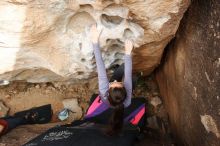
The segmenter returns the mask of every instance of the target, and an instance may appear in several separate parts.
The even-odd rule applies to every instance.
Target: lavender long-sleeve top
[[[99,94],[101,98],[102,101],[107,104],[110,105],[109,100],[108,102],[108,98],[109,92],[108,94],[109,86],[109,81],[107,77],[105,66],[101,55],[100,48],[98,43],[94,44],[93,43],[93,47],[96,61],[98,76],[99,90]],[[126,90],[127,94],[127,96],[123,104],[124,104],[125,107],[127,107],[129,106],[131,102],[132,90],[132,60],[131,55],[125,54],[124,59],[125,64],[124,77],[124,86]]]

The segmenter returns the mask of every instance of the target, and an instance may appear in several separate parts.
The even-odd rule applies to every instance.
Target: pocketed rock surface
[[[124,50],[124,41],[128,38],[132,39],[136,48],[134,52],[134,62],[135,70],[142,71],[148,74],[159,64],[164,48],[167,44],[175,35],[181,19],[189,4],[190,0],[168,0],[164,1],[152,0],[128,0],[124,1],[120,0],[41,0],[0,0],[0,80],[4,79],[11,80],[23,80],[36,83],[57,81],[74,82],[81,79],[85,80],[95,76],[95,67],[93,51],[91,43],[89,39],[90,34],[89,29],[92,24],[97,23],[98,29],[103,29],[100,39],[100,45],[107,70],[113,65],[122,63]]]

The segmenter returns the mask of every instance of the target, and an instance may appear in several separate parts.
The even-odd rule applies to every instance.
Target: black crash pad
[[[80,126],[61,126],[52,128],[30,141],[24,145],[22,146],[133,146],[137,137],[139,133],[139,129],[131,125],[125,126],[124,131],[123,129],[122,133],[117,136],[108,136],[103,133],[104,126],[97,125],[93,125],[91,126],[84,127]]]

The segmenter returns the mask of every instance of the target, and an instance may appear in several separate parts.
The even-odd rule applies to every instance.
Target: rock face
[[[0,0],[0,79],[15,80],[25,80],[29,82],[69,81],[74,81],[77,79],[87,79],[94,76],[95,72],[95,62],[92,47],[89,38],[90,33],[89,30],[91,24],[97,23],[99,29],[103,29],[100,39],[100,45],[102,50],[105,63],[108,69],[115,64],[119,64],[123,62],[123,43],[126,38],[131,38],[135,42],[134,59],[134,69],[137,71],[144,71],[146,74],[151,72],[159,63],[164,48],[170,40],[175,34],[183,15],[189,4],[189,0],[166,0],[162,1],[154,0],[129,0],[125,1],[121,0],[48,0]]]
[[[195,0],[192,3],[184,17],[177,34],[176,39],[171,42],[167,49],[167,52],[163,61],[164,62],[159,69],[157,73],[157,78],[164,103],[168,112],[171,125],[173,131],[179,140],[178,141],[184,145],[189,146],[220,146],[220,101],[219,97],[220,93],[219,86],[220,88],[220,52],[219,48],[220,44],[220,0],[206,1]]]

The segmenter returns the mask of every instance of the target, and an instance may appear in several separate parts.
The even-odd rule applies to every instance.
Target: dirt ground
[[[54,112],[53,119],[51,123],[42,125],[30,125],[20,126],[12,131],[5,135],[0,138],[0,146],[19,146],[27,142],[31,139],[35,137],[48,129],[58,124],[63,124],[71,122],[77,119],[72,119],[70,118],[66,121],[62,122],[58,120],[57,116],[59,111],[63,109],[63,104],[62,102],[64,99],[77,98],[79,105],[82,109],[84,113],[87,108],[90,97],[93,93],[98,93],[97,88],[97,79],[93,79],[88,82],[77,84],[50,83],[37,83],[37,84],[22,82],[14,82],[6,86],[0,87],[0,99],[10,109],[8,113],[9,115],[13,115],[15,112],[46,104],[51,104]],[[140,76],[137,81],[136,87],[134,91],[134,97],[145,97],[148,101],[148,114],[150,118],[148,120],[148,126],[154,129],[158,129],[160,133],[165,133],[164,124],[166,127],[167,121],[166,112],[161,102],[160,97],[159,91],[155,80],[153,76],[144,77]],[[158,124],[158,117],[163,124]],[[83,115],[76,117],[79,119],[83,117]],[[148,131],[145,132],[148,133]]]
[[[6,106],[10,109],[8,113],[9,115],[13,115],[16,112],[47,104],[51,104],[52,106],[53,111],[54,115],[52,122],[58,122],[58,119],[56,118],[58,114],[63,108],[64,107],[62,101],[65,99],[77,99],[80,106],[84,111],[87,107],[90,96],[94,93],[97,93],[97,82],[94,82],[95,78],[89,82],[82,83],[82,82],[78,84],[77,83],[73,84],[65,84],[60,82],[58,83],[29,83],[20,81],[18,82],[14,82],[6,86],[0,86],[0,100],[3,101]]]
[[[16,128],[1,138],[0,142],[0,146],[20,146],[24,144],[33,138],[44,132],[50,128],[54,127],[56,125],[60,123],[49,123],[51,124],[35,125],[30,125],[20,126]]]

